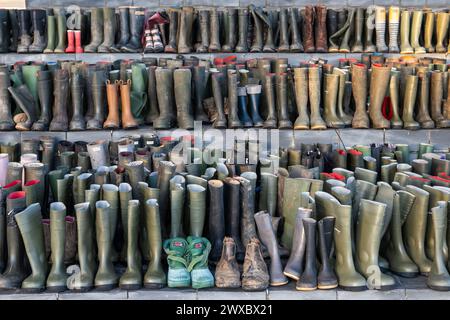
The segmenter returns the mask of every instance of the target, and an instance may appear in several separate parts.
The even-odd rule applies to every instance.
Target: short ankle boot
[[[222,255],[216,267],[215,274],[215,285],[220,288],[238,288],[241,286],[241,282],[239,268],[236,258],[236,245],[234,239],[230,237],[225,237],[223,240]]]

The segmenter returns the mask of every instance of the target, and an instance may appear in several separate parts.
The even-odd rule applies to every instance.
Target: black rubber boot
[[[120,7],[119,10],[119,36],[118,38],[119,40],[115,45],[110,47],[110,51],[112,52],[119,53],[121,49],[121,47],[127,44],[129,40],[130,36],[129,19],[130,15],[129,14],[129,8],[127,7]]]
[[[39,71],[37,76],[38,80],[37,87],[40,105],[41,114],[39,120],[34,123],[31,130],[38,131],[48,131],[51,117],[52,94],[53,92],[52,77],[52,71]]]
[[[30,34],[31,26],[31,17],[30,12],[31,11],[23,9],[25,10],[18,10],[19,33],[19,42],[17,46],[17,52],[20,53],[25,53],[29,52],[29,47],[31,44],[31,38]]]
[[[32,17],[33,33],[34,39],[33,43],[29,47],[29,52],[34,53],[42,53],[46,46],[45,32],[46,20],[46,10],[32,10]]]

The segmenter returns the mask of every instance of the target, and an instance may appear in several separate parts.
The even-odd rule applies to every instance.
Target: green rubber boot
[[[188,244],[186,240],[182,238],[173,238],[165,241],[163,246],[165,251],[167,255],[167,261],[169,266],[168,273],[168,287],[172,288],[189,287],[191,284],[191,275],[188,270],[188,261],[186,257],[188,249]]]
[[[213,287],[214,285],[214,278],[211,272],[208,267],[208,258],[211,248],[211,244],[206,238],[202,237],[195,237],[189,236],[187,239],[189,247],[188,248],[189,264],[188,271],[191,272],[192,282],[192,288],[197,289]]]

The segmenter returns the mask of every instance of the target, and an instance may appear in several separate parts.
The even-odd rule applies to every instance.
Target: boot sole
[[[142,285],[138,284],[130,284],[126,285],[119,285],[119,288],[123,290],[138,290],[142,288]]]
[[[41,287],[43,288],[26,288],[20,289],[19,293],[40,293],[44,291],[45,291],[45,287]]]
[[[117,285],[115,284],[111,284],[109,285],[105,285],[95,286],[95,291],[109,291],[117,287]]]
[[[339,286],[339,288],[346,291],[357,292],[364,291],[368,290],[367,286],[359,286],[351,287],[343,286]]]
[[[300,287],[296,287],[296,290],[299,291],[312,291],[317,290],[317,287],[311,288]]]
[[[164,284],[144,284],[144,288],[147,289],[160,289],[164,287]]]
[[[66,286],[59,286],[57,287],[47,287],[46,292],[52,293],[56,293],[63,292],[67,290],[68,290]]]
[[[288,284],[289,281],[284,281],[286,282],[271,283],[270,282],[270,286],[274,286],[274,287],[278,286],[282,286]]]
[[[409,278],[414,278],[420,275],[419,272],[412,273],[396,272],[391,270],[391,272],[402,277]]]
[[[338,287],[338,284],[333,284],[335,285],[327,285],[321,286],[323,285],[318,285],[318,287],[317,288],[322,290],[326,290],[333,289]]]
[[[71,290],[70,291],[77,293],[83,293],[88,292],[92,290],[93,290],[94,287],[92,286],[88,287],[84,287]]]
[[[299,277],[287,272],[283,272],[284,275],[289,278],[297,281],[299,280]]]
[[[435,286],[429,285],[427,286],[433,290],[440,291],[450,291],[450,287],[448,286]]]

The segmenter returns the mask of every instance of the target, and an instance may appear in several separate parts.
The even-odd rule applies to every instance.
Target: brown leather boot
[[[106,129],[115,129],[119,128],[119,109],[118,111],[119,106],[118,87],[119,81],[115,81],[114,83],[111,83],[110,80],[107,80],[106,87],[107,100],[108,108],[108,116],[106,120],[102,126]]]
[[[322,5],[320,5],[315,8],[316,12],[315,29],[315,40],[316,52],[318,52],[323,53],[328,52],[327,41],[328,40],[327,35],[327,28],[326,24],[327,10],[326,6]]]
[[[316,52],[316,50],[314,42],[314,26],[315,14],[315,10],[313,6],[305,6],[303,21],[304,33],[304,49],[305,53],[311,53]]]
[[[373,128],[378,129],[390,128],[390,121],[384,118],[382,111],[382,104],[386,94],[389,83],[390,75],[391,68],[376,64],[372,64],[372,71],[370,83],[370,96],[369,113],[370,119],[372,123]]]
[[[353,95],[355,103],[355,111],[352,122],[352,128],[360,128],[367,129],[369,126],[369,119],[367,114],[367,110],[366,106],[367,102],[367,66],[361,63],[357,63],[352,65],[352,87]]]
[[[215,274],[215,283],[217,287],[222,288],[239,288],[241,285],[239,267],[235,256],[236,252],[236,245],[234,239],[230,237],[225,237],[223,240],[222,255],[216,267]]]
[[[122,113],[122,127],[125,129],[129,129],[136,128],[139,126],[138,125],[132,114],[131,109],[130,91],[131,85],[131,80],[127,80],[127,82],[120,81],[120,86],[121,103]]]

